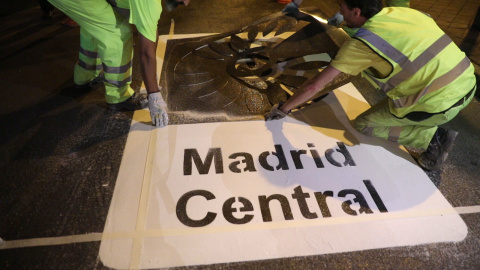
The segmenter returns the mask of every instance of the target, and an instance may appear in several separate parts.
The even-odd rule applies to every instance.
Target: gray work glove
[[[167,105],[163,99],[161,93],[159,92],[154,92],[156,93],[152,93],[148,94],[148,102],[150,113],[152,120],[152,124],[156,126],[157,127],[162,127],[168,125]]]
[[[343,16],[339,13],[341,12],[337,12],[335,15],[327,20],[328,24],[334,26],[338,27],[344,20]]]
[[[188,0],[181,1],[183,0],[166,0],[165,3],[167,11],[170,12],[176,9],[179,5],[183,5],[187,6],[190,0],[186,1]]]
[[[297,5],[292,1],[293,2],[288,3],[282,11],[282,13],[288,15],[292,15],[300,11],[298,9],[299,6]]]
[[[167,11],[170,12],[174,10],[178,6],[178,2],[177,4],[176,0],[166,0],[165,2]]]
[[[282,119],[283,118],[287,116],[289,112],[287,113],[285,113],[279,109],[277,108],[280,107],[283,103],[282,101],[282,103],[274,105],[271,109],[270,112],[265,115],[265,121],[276,120]]]

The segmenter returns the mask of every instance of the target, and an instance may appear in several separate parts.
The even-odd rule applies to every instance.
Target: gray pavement
[[[73,88],[73,65],[78,57],[79,29],[61,26],[62,14],[56,12],[50,22],[41,21],[41,10],[27,2],[26,6],[11,14],[2,11],[0,30],[0,79],[1,85],[0,118],[0,237],[6,241],[52,238],[51,245],[0,250],[0,269],[107,269],[98,258],[99,241],[55,244],[55,240],[63,236],[101,233],[104,227],[133,113],[114,113],[105,108],[102,86],[85,93]],[[334,254],[250,262],[243,262],[183,268],[178,269],[480,269],[480,212],[460,215],[468,226],[468,235],[463,241],[456,243],[442,243]],[[480,206],[480,105],[477,98],[471,104],[446,126],[460,132],[456,144],[445,165],[440,170],[426,173],[453,207]],[[283,6],[273,1],[261,0],[240,1],[192,0],[191,5],[163,15],[160,21],[160,34],[168,34],[173,20],[175,34],[207,33],[220,33],[239,28],[265,16],[281,10]],[[446,32],[467,54],[475,65],[476,73],[480,75],[480,30],[471,28],[480,5],[476,0],[412,1],[412,7],[430,14]],[[302,6],[317,6],[329,16],[337,12],[338,4],[333,0],[305,0]],[[354,83],[370,104],[383,97],[375,91],[361,78],[356,78]],[[134,58],[134,86],[138,89],[140,82],[138,59]]]

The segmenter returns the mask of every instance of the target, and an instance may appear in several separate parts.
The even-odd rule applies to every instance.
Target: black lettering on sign
[[[338,193],[338,197],[345,197],[349,194],[355,195],[355,199],[353,201],[360,204],[360,207],[359,212],[361,213],[365,213],[369,214],[374,212],[369,208],[369,207],[363,195],[359,191],[352,189],[345,189],[347,190],[343,190]],[[350,208],[351,203],[352,205],[351,199],[346,201],[342,203],[342,208],[344,212],[350,215],[357,215],[356,211]]]
[[[337,146],[338,145],[340,149],[336,149],[336,151],[344,155],[345,160],[343,164],[343,166],[347,166],[348,165],[353,166],[357,166],[356,165],[352,157],[349,152],[345,146],[343,142],[337,142]],[[334,150],[332,149],[327,149],[325,152],[325,156],[328,161],[333,165],[338,167],[342,167],[342,164],[336,161],[333,157]]]
[[[319,168],[324,168],[324,166],[319,154],[317,150],[313,149],[310,149],[310,153],[311,153],[315,163],[318,169]],[[308,147],[312,148],[316,146],[312,143],[307,143]]]
[[[245,167],[243,171],[245,171],[255,172],[256,171],[253,158],[251,154],[243,152],[238,152],[240,153],[235,153],[230,155],[229,158],[231,159],[235,159],[238,157],[243,157],[244,159],[240,161],[236,161],[231,163],[229,166],[229,168],[232,172],[237,173],[241,173],[242,171],[242,170],[237,167],[241,163],[245,163]]]
[[[221,148],[210,148],[205,159],[205,162],[202,161],[198,153],[197,149],[193,148],[194,149],[184,149],[184,162],[183,171],[184,175],[192,175],[192,160],[193,160],[198,170],[199,174],[208,174],[209,170],[211,166],[212,160],[214,160],[215,168],[216,173],[219,174],[223,173],[223,160],[222,155]]]
[[[215,199],[215,195],[210,192],[205,190],[195,190],[186,193],[182,195],[177,203],[176,208],[176,215],[180,222],[187,226],[192,227],[202,227],[207,225],[214,221],[217,214],[216,213],[208,212],[204,218],[200,220],[194,220],[189,217],[187,213],[187,204],[189,199],[195,196],[201,196],[208,200]]]
[[[304,168],[300,157],[302,154],[305,155],[307,153],[306,150],[291,150],[290,152],[296,169],[302,169]]]
[[[321,192],[314,192],[315,198],[316,196],[317,203],[321,211],[323,217],[331,217],[331,214],[328,206],[326,200],[327,197],[333,197],[333,191],[326,191],[322,194]]]
[[[295,193],[292,194],[292,198],[297,200],[300,209],[303,216],[308,219],[313,219],[318,218],[318,214],[310,212],[308,205],[305,199],[310,197],[309,193],[304,193],[301,187],[302,186],[298,186],[294,189]]]
[[[278,194],[274,194],[268,197],[264,196],[258,196],[261,211],[263,220],[265,222],[271,222],[272,218],[269,204],[271,200],[276,200],[280,203],[285,220],[291,220],[293,219],[293,215],[288,200],[285,196]]]
[[[378,193],[373,185],[370,180],[363,180],[364,183],[378,208],[382,213],[384,212],[388,212],[388,211]]]
[[[272,152],[272,155],[276,156],[279,162],[277,166],[276,167],[277,170],[289,170],[288,164],[282,147],[281,145],[275,145],[275,148],[276,152]],[[271,154],[267,151],[264,152],[259,155],[259,161],[262,167],[270,171],[274,171],[274,167],[269,164],[267,160],[267,157]]]
[[[189,200],[196,196],[200,196],[206,199],[207,201],[215,199],[214,193],[204,190],[195,190],[186,193],[179,198],[176,207],[176,215],[180,222],[189,227],[203,227],[209,225],[215,220],[217,213],[213,212],[207,212],[203,219],[195,220],[188,216],[187,205]],[[272,201],[277,201],[280,205],[285,220],[294,220],[289,201],[286,197],[280,194],[274,194],[269,196],[262,195],[258,196],[258,200],[263,222],[272,222],[272,217],[270,203]],[[356,216],[360,213],[372,214],[373,212],[369,206],[364,196],[360,191],[353,189],[345,189],[338,192],[338,197],[344,198],[350,195],[354,196],[353,202],[349,200],[344,201],[341,206],[344,212],[349,215]],[[232,206],[235,202],[235,197],[231,197],[223,203],[222,211],[225,219],[232,224],[245,224],[249,222],[254,218],[254,214],[244,214],[241,218],[232,214],[238,209]],[[301,185],[294,188],[294,192],[290,195],[297,201],[302,216],[307,219],[314,219],[318,218],[317,213],[310,211],[307,201],[311,194],[303,192]],[[333,192],[329,190],[324,192],[313,192],[323,217],[327,218],[332,216],[327,203],[327,198],[335,196]],[[364,183],[378,208],[381,213],[388,211],[378,193],[370,180],[363,180]],[[251,201],[243,197],[238,197],[238,202],[243,205],[238,210],[240,213],[251,212],[255,210]],[[358,213],[350,207],[354,203],[358,203],[360,207]]]
[[[205,159],[201,158],[196,148],[189,148],[184,150],[183,175],[192,175],[193,163],[201,176],[209,173],[213,161],[215,168],[215,174],[224,174],[222,148],[209,148]],[[274,152],[264,151],[258,157],[259,163],[264,169],[269,171],[282,170],[289,170],[289,166],[282,145],[276,143]],[[337,167],[357,166],[344,143],[337,141],[338,149],[327,149],[325,152],[325,157],[330,164]],[[233,173],[252,172],[256,172],[255,163],[252,154],[245,152],[237,152],[231,154],[228,158],[234,160],[229,164],[229,168]],[[303,149],[297,150],[290,150],[290,156],[296,169],[304,169],[304,162],[310,159],[301,156],[307,156],[307,150]],[[311,156],[317,168],[324,168],[324,164],[320,156],[313,143],[307,143]],[[344,160],[339,161],[334,158],[335,151],[343,155]],[[273,160],[268,160],[269,156],[275,157],[277,161]]]
[[[237,211],[237,209],[232,207],[233,203],[235,202],[235,198],[231,197],[224,202],[222,210],[224,216],[227,221],[233,224],[245,224],[249,222],[253,219],[254,215],[249,215],[247,214],[242,217],[244,218],[237,218],[232,215],[232,213]],[[252,203],[247,199],[243,197],[239,197],[239,202],[243,204],[243,205],[244,206],[239,209],[240,212],[244,212],[253,211],[254,209]]]

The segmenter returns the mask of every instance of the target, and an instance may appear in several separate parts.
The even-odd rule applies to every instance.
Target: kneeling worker
[[[457,132],[438,127],[454,118],[473,99],[476,88],[476,80],[473,66],[465,55],[428,15],[413,9],[396,7],[382,8],[382,0],[339,0],[340,9],[348,28],[358,28],[353,37],[342,46],[334,60],[321,72],[304,83],[291,98],[282,104],[275,105],[266,116],[266,120],[273,120],[285,117],[291,110],[308,101],[317,94],[322,95],[323,87],[343,72],[352,75],[356,75],[361,72],[376,88],[386,93],[387,98],[358,116],[354,121],[354,127],[363,134],[378,137],[414,148],[426,150],[419,157],[418,162],[421,167],[427,170],[436,170],[444,162],[453,146]]]

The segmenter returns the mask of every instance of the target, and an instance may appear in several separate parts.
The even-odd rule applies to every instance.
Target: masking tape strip
[[[228,232],[239,231],[239,226],[213,226],[202,228],[190,228],[174,229],[127,232],[94,233],[57,237],[39,238],[19,240],[4,241],[0,246],[0,250],[5,249],[9,249],[30,247],[59,245],[107,240],[132,239],[138,239],[180,235],[197,234],[216,234],[222,232]],[[480,206],[470,206],[466,207],[456,207],[453,212],[451,209],[438,209],[434,211],[419,211],[415,213],[391,213],[391,215],[385,213],[372,216],[365,215],[363,218],[358,216],[354,217],[334,218],[328,218],[329,222],[324,222],[328,219],[319,219],[319,221],[310,220],[292,221],[246,225],[242,225],[242,231],[248,231],[266,229],[275,229],[299,227],[352,223],[380,220],[388,220],[404,218],[436,216],[455,213],[462,214],[473,214],[480,213]]]
[[[89,233],[91,234],[75,235],[66,236],[58,237],[53,237],[39,238],[19,240],[4,241],[3,244],[0,244],[0,250],[5,249],[23,248],[28,247],[47,246],[62,245],[67,244],[88,242],[101,241],[103,236],[103,233]]]
[[[152,128],[151,133],[150,131],[149,146],[147,152],[147,156],[142,184],[142,188],[140,198],[137,217],[137,222],[135,230],[136,234],[140,232],[141,233],[145,231],[145,226],[147,214],[148,201],[150,188],[152,170],[156,148],[157,128]],[[132,249],[130,264],[130,269],[139,269],[140,265],[142,249],[143,237],[135,237]]]
[[[480,213],[480,206],[469,206],[465,207],[455,207],[455,211],[456,210],[458,214],[465,214]]]
[[[175,24],[174,19],[171,19],[171,21],[169,33],[169,38],[167,39],[172,39],[172,38],[174,34],[174,28]]]
[[[313,220],[295,220],[275,222],[267,222],[251,224],[245,224],[240,227],[238,226],[227,225],[223,226],[210,226],[199,228],[182,228],[150,230],[145,231],[145,237],[155,237],[176,236],[193,235],[226,233],[238,231],[252,231],[307,227],[356,223],[400,219],[421,218],[457,214],[456,209],[450,208],[452,209],[436,209],[421,211],[393,213],[385,213],[373,215],[354,216],[334,218],[321,218]]]

